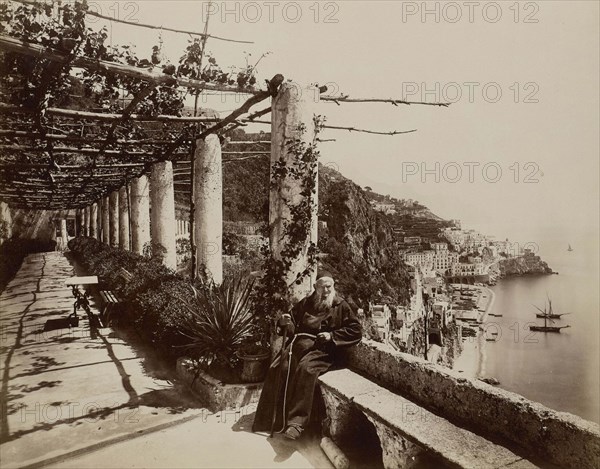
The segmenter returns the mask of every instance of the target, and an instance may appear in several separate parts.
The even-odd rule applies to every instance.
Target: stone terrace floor
[[[84,312],[79,311],[79,327],[43,331],[46,320],[66,318],[72,311],[74,298],[64,281],[75,274],[73,267],[62,253],[45,253],[28,256],[17,274],[0,296],[0,370],[2,374],[0,462],[1,468],[22,467],[124,468],[185,467],[332,467],[315,440],[288,443],[279,437],[272,439],[249,431],[253,416],[251,407],[242,408],[239,412],[211,413],[183,389],[174,384],[170,371],[154,363],[110,328],[92,329]],[[92,304],[92,311],[98,313],[97,305]]]

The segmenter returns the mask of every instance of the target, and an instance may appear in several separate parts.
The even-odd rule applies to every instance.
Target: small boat
[[[529,327],[531,331],[544,332],[561,332],[562,329],[572,327],[569,325],[565,325],[567,326],[531,326]]]
[[[549,306],[547,310],[545,306],[543,310],[538,307],[534,305],[533,306],[541,312],[537,313],[536,312],[536,317],[540,318],[557,319],[562,319],[560,318],[564,315],[570,314],[572,313],[555,313],[552,308],[551,300],[548,297],[548,304]]]
[[[572,314],[570,313],[551,313],[553,314],[545,313],[536,313],[536,317],[540,318],[544,318],[545,317],[551,319],[560,319],[562,315]]]
[[[559,333],[563,329],[570,327],[569,325],[562,326],[558,326],[548,325],[548,320],[550,323],[554,323],[554,319],[560,319],[561,316],[568,313],[560,314],[553,313],[552,308],[551,301],[548,296],[549,309],[546,311],[546,307],[542,310],[534,305],[542,314],[536,314],[536,317],[540,317],[544,319],[544,325],[535,325],[529,326],[530,331],[545,332],[554,332]]]
[[[499,385],[500,383],[500,381],[498,379],[491,377],[487,378],[477,378],[481,381],[487,384],[494,385]]]
[[[570,252],[574,251],[573,250],[570,244],[569,243],[567,251]]]

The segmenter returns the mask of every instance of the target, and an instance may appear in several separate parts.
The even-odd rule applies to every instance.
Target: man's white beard
[[[318,300],[316,305],[319,310],[327,308],[331,308],[335,295],[335,290],[332,289],[329,295],[325,296],[321,296]]]

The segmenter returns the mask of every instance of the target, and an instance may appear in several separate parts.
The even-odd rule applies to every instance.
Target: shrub
[[[108,246],[95,239],[80,237],[69,241],[69,247],[76,258],[88,272],[99,277],[102,288],[116,291],[124,304],[123,309],[126,313],[128,321],[134,326],[142,338],[154,348],[158,348],[169,357],[175,358],[183,353],[182,347],[190,341],[178,331],[177,320],[184,312],[183,298],[191,294],[190,283],[160,263],[160,253],[154,257],[148,257]],[[132,279],[125,283],[118,273],[122,267],[132,274]]]
[[[188,261],[191,257],[191,246],[189,238],[178,238],[176,241],[176,252],[178,260],[178,263]]]
[[[224,232],[222,244],[223,252],[226,255],[240,255],[245,248],[245,241],[242,236],[235,233],[229,232]]]
[[[192,357],[207,365],[216,363],[219,368],[232,368],[236,361],[235,353],[247,337],[252,335],[256,326],[255,321],[250,312],[252,282],[243,281],[241,276],[227,277],[219,287],[200,279],[194,284],[164,266],[161,262],[161,253],[155,249],[151,250],[157,254],[149,258],[150,248],[144,256],[108,246],[94,239],[81,237],[69,241],[69,248],[78,261],[93,275],[98,275],[104,288],[116,291],[123,302],[128,321],[134,326],[142,339],[165,356],[172,359],[191,353]],[[126,282],[118,274],[122,267],[132,274],[132,278]]]

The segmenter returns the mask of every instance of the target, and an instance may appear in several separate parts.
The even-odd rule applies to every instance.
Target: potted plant
[[[242,362],[241,380],[244,382],[251,383],[263,381],[266,375],[270,361],[271,353],[270,347],[259,340],[251,339],[244,343],[237,354]]]
[[[252,294],[252,301],[253,333],[245,341],[238,354],[243,363],[242,380],[246,382],[256,382],[264,380],[273,351],[277,347],[273,345],[275,338],[275,322],[278,316],[277,311],[288,311],[288,304],[284,296],[278,292],[285,290],[285,282],[282,277],[279,263],[273,262],[266,252],[262,252],[265,257],[263,274]]]
[[[197,288],[193,288],[194,294],[188,299],[180,298],[183,306],[181,315],[179,319],[178,330],[188,341],[184,346],[198,362],[204,368],[213,376],[227,382],[237,381],[236,365],[240,362],[238,352],[255,331],[255,322],[250,310],[253,282],[238,276],[224,278],[223,284],[217,285],[212,282],[205,282]]]
[[[253,322],[253,332],[244,342],[238,352],[238,356],[243,364],[241,377],[242,381],[251,383],[263,381],[267,372],[271,356],[271,346],[270,342],[271,332],[271,319],[269,315],[261,314],[255,303],[252,314]]]

